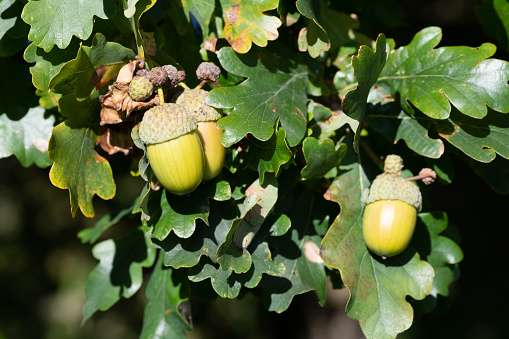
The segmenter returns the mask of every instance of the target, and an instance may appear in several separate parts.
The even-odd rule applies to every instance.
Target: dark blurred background
[[[128,204],[138,195],[143,184],[141,179],[131,177],[128,172],[129,164],[122,156],[113,156],[111,160],[117,183],[117,194],[111,202],[94,198],[95,219],[86,219],[78,212],[75,218],[71,218],[68,191],[55,188],[50,182],[48,176],[49,169],[23,168],[14,157],[0,160],[0,339],[52,338],[61,339],[71,338],[118,339],[137,338],[140,330],[144,302],[143,289],[131,300],[122,300],[108,311],[96,313],[84,326],[80,326],[82,308],[85,302],[84,285],[87,275],[97,262],[91,255],[91,246],[82,244],[76,235],[81,229],[92,226],[98,218],[116,207]],[[435,183],[428,192],[429,206],[447,213],[450,222],[458,228],[465,257],[460,265],[461,277],[450,289],[450,299],[440,301],[439,311],[416,319],[412,328],[399,337],[408,339],[433,338],[489,339],[509,338],[506,307],[509,297],[505,279],[505,257],[506,241],[504,228],[508,226],[506,210],[509,206],[509,196],[497,194],[458,157],[451,156],[456,173],[452,184]],[[320,307],[313,293],[297,296],[288,310],[281,315],[264,311],[260,301],[248,293],[242,300],[216,300],[210,304],[193,299],[192,308],[194,329],[188,338],[276,338],[345,339],[364,338],[357,322],[346,317],[344,310],[348,295],[348,291],[329,289],[326,307]],[[433,25],[443,27],[443,40],[440,46],[455,45],[477,46],[484,42],[498,43],[485,34],[475,15],[474,7],[481,1],[465,0],[448,0],[430,1],[409,0],[396,2],[401,5],[403,21],[392,26],[388,23],[385,35],[395,39],[399,46],[408,44],[415,33],[422,28]],[[138,225],[136,219],[124,221],[115,228],[121,230]],[[366,32],[374,38],[379,33],[367,23]],[[497,57],[509,60],[504,51],[498,51]]]

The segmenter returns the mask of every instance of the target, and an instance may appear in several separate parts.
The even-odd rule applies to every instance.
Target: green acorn
[[[370,188],[364,191],[361,201],[364,206],[363,225],[363,234],[366,245],[372,252],[383,257],[389,257],[401,253],[408,245],[413,235],[416,223],[417,213],[421,210],[422,198],[419,189],[415,184],[400,177],[403,164],[401,157],[394,155],[388,155],[385,161],[384,173],[377,176]]]
[[[206,104],[207,91],[200,89],[187,89],[177,98],[176,103],[185,107],[193,113],[198,123],[198,131],[203,145],[205,161],[205,168],[203,180],[207,181],[217,176],[222,170],[225,158],[225,149],[220,140],[224,131],[217,128],[217,120],[223,116],[214,108]]]
[[[134,101],[145,101],[151,97],[154,91],[154,86],[149,79],[145,76],[137,76],[139,75],[133,77],[129,84],[128,93]]]
[[[165,103],[147,110],[139,127],[139,137],[146,146],[147,156],[154,174],[163,187],[172,193],[179,195],[187,194],[195,190],[203,179],[204,165],[203,149],[197,130],[198,125],[194,116],[185,107],[171,103]]]

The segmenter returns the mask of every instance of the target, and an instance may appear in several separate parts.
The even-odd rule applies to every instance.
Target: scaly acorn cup
[[[148,78],[148,77],[140,75],[135,75],[129,83],[128,92],[133,101],[145,101],[151,97],[154,91],[154,87]]]
[[[139,127],[139,137],[146,146],[147,156],[153,171],[161,185],[170,192],[179,195],[183,195],[194,191],[202,181],[204,170],[203,148],[197,130],[197,123],[195,118],[185,107],[171,103],[165,103],[147,110]]]
[[[363,234],[366,245],[372,252],[385,258],[399,254],[407,247],[413,235],[416,223],[417,213],[421,210],[422,198],[419,189],[415,184],[400,177],[403,164],[401,157],[394,155],[388,155],[385,161],[384,173],[377,176],[370,188],[364,191],[361,201],[364,207],[363,224]]]
[[[198,123],[198,130],[204,149],[205,162],[204,181],[210,180],[217,176],[222,170],[225,158],[225,149],[220,140],[224,131],[217,128],[217,120],[222,116],[215,108],[211,107],[206,104],[207,91],[200,89],[187,89],[177,98],[176,103],[185,107],[193,113]]]

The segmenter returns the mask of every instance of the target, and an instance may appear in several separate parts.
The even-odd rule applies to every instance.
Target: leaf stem
[[[165,103],[164,96],[164,92],[161,86],[159,86],[158,88],[157,86],[157,91],[159,99],[160,104],[164,104]]]

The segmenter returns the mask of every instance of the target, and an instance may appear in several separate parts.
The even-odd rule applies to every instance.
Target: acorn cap
[[[185,107],[191,111],[194,115],[197,121],[197,122],[216,121],[223,116],[216,109],[206,104],[206,97],[208,96],[208,92],[204,90],[200,89],[189,89],[191,90],[186,90],[177,98],[176,103]]]
[[[419,211],[422,209],[422,197],[418,187],[411,182],[404,179],[399,176],[403,167],[403,163],[400,157],[391,155],[386,158],[384,168],[385,172],[377,176],[369,189],[365,189],[362,196],[361,201],[364,206],[380,200],[400,200],[414,207]]]
[[[139,137],[146,145],[164,142],[178,137],[194,130],[198,127],[195,117],[183,106],[171,103],[165,103],[154,107],[145,112],[143,119],[139,127]]]
[[[153,67],[149,72],[147,76],[154,86],[159,87],[161,86],[168,81],[168,74],[166,70],[162,67]]]

